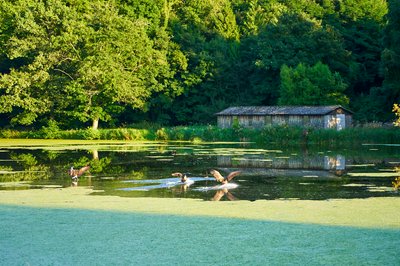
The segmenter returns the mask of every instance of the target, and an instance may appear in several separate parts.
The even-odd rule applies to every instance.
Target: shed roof
[[[222,111],[214,114],[218,116],[223,115],[325,115],[340,108],[346,111],[346,112],[353,113],[340,105],[333,105],[331,106],[246,106],[230,107]]]

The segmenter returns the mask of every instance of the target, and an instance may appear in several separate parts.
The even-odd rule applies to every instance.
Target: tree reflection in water
[[[12,182],[27,181],[42,180],[46,180],[50,179],[50,166],[39,162],[37,157],[30,153],[19,153],[12,152],[10,155],[10,161],[14,163],[9,166],[2,166],[0,170],[2,170],[0,176],[0,182]]]

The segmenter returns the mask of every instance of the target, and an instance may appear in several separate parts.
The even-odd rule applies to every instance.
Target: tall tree
[[[327,0],[335,8],[330,12],[326,13],[323,19],[323,23],[331,26],[341,33],[345,49],[349,51],[352,64],[346,77],[349,84],[348,94],[357,99],[360,95],[368,93],[371,87],[380,86],[382,78],[379,72],[379,68],[380,54],[383,48],[382,44],[383,30],[386,24],[386,15],[388,11],[387,0],[363,0],[365,1],[349,0],[338,1],[332,0]]]
[[[255,99],[259,99],[259,104],[276,104],[279,94],[279,76],[280,70],[283,65],[294,67],[301,63],[308,65],[313,65],[320,61],[330,67],[333,71],[341,73],[347,73],[351,64],[348,52],[344,49],[341,34],[328,25],[322,25],[321,21],[309,18],[306,14],[291,14],[287,13],[281,16],[277,24],[267,26],[261,30],[259,35],[247,38],[242,41],[242,57],[251,62],[247,68],[249,79],[249,83]]]
[[[63,71],[57,66],[62,62],[69,60],[68,51],[71,47],[66,47],[60,43],[73,43],[74,39],[71,31],[76,25],[75,21],[76,13],[59,1],[52,1],[36,3],[35,1],[1,1],[0,6],[1,41],[0,45],[1,53],[5,55],[3,72],[0,76],[0,113],[12,113],[11,123],[25,125],[32,124],[38,116],[50,111],[53,105],[53,97],[58,97],[46,89],[53,75],[62,75]]]
[[[172,104],[172,108],[170,112],[171,122],[175,124],[182,124],[203,122],[204,123],[213,120],[212,114],[222,108],[235,97],[237,88],[237,75],[232,75],[233,63],[238,57],[238,40],[239,34],[234,14],[229,0],[207,1],[192,0],[183,2],[177,6],[176,14],[176,18],[171,24],[172,33],[174,37],[174,41],[180,44],[182,50],[188,60],[188,67],[186,72],[182,74],[185,90]]]
[[[281,79],[279,105],[330,105],[335,104],[348,105],[349,101],[348,97],[343,94],[347,86],[343,81],[339,73],[332,73],[327,65],[318,62],[318,63],[310,67],[301,63],[294,68],[289,67],[285,65],[282,66],[280,76]]]
[[[182,1],[178,0],[142,0],[138,1],[126,0],[120,0],[123,4],[123,11],[132,19],[146,18],[151,22],[148,28],[148,34],[154,42],[156,49],[165,51],[169,67],[157,80],[163,84],[164,90],[154,92],[147,103],[145,108],[141,110],[133,110],[128,107],[122,115],[128,123],[145,120],[163,124],[171,121],[170,111],[174,100],[177,96],[182,94],[190,83],[188,80],[189,73],[187,56],[181,50],[181,45],[177,43],[171,31],[170,25],[175,23],[178,19],[176,13]]]
[[[75,6],[60,0],[51,0],[47,1],[17,1],[11,5],[11,1],[2,2],[3,21],[7,22],[2,32],[6,37],[2,47],[9,60],[24,59],[22,64],[17,68],[11,69],[0,77],[0,100],[2,104],[1,112],[15,112],[14,121],[21,124],[30,124],[40,115],[45,113],[79,119],[84,122],[89,120],[93,121],[93,128],[97,128],[99,120],[108,121],[113,114],[121,112],[126,104],[135,108],[145,108],[148,99],[154,91],[162,91],[165,87],[162,81],[164,76],[169,76],[169,63],[167,59],[167,51],[159,48],[155,42],[148,35],[147,29],[149,24],[146,19],[133,20],[121,15],[115,3],[107,1],[83,2],[84,5]]]
[[[385,48],[382,53],[382,63],[384,75],[384,80],[383,87],[388,96],[387,100],[389,104],[400,101],[400,34],[400,2],[396,0],[389,0],[388,3],[389,3],[388,24],[385,31],[384,44]]]
[[[93,3],[84,13],[85,19],[82,24],[82,28],[78,29],[76,33],[80,38],[77,46],[80,50],[77,56],[77,63],[73,65],[75,70],[68,88],[75,96],[77,107],[73,114],[79,116],[82,121],[89,119],[93,121],[93,128],[97,128],[99,119],[107,121],[112,113],[121,110],[121,104],[127,103],[134,108],[143,108],[153,91],[159,91],[164,88],[157,80],[158,76],[167,71],[168,67],[165,51],[154,49],[155,43],[147,36],[146,29],[148,23],[145,19],[133,21],[118,14],[118,9],[112,3]]]

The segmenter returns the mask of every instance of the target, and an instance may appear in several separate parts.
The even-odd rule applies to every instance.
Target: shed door
[[[343,114],[337,114],[336,117],[336,124],[337,130],[340,130],[345,128],[345,115]]]

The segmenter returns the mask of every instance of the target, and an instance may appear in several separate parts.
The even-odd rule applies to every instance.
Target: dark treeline
[[[119,0],[112,1],[71,0],[5,0],[0,3],[0,125],[4,128],[39,128],[43,127],[82,128],[92,125],[95,129],[100,121],[102,127],[121,127],[147,121],[164,125],[182,125],[215,123],[214,113],[232,105],[304,105],[341,104],[355,111],[354,118],[360,122],[393,120],[392,107],[400,97],[400,2],[396,0]]]

